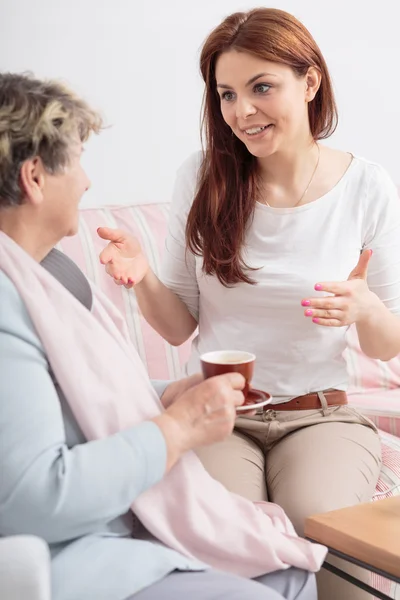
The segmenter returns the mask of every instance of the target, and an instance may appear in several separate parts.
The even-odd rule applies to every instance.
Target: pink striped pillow
[[[349,346],[345,353],[350,377],[350,383],[348,392],[350,401],[358,410],[374,421],[379,428],[400,437],[400,356],[386,362],[368,358],[361,350],[355,326],[351,327],[347,335]]]

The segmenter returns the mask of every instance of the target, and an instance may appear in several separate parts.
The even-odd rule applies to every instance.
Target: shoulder
[[[373,191],[377,188],[384,192],[389,191],[390,193],[397,192],[397,189],[391,177],[386,169],[380,164],[362,157],[355,155],[353,159],[355,168],[354,171],[354,176],[361,176],[365,179],[369,189]]]
[[[386,169],[381,165],[375,162],[360,156],[353,155],[353,159],[345,176],[342,188],[344,191],[344,197],[351,199],[351,204],[346,204],[346,211],[351,206],[355,212],[361,210],[366,215],[377,217],[381,212],[390,211],[397,213],[400,209],[400,205],[399,192],[390,175]]]
[[[188,156],[185,160],[180,166],[177,173],[181,176],[186,177],[197,179],[199,170],[203,160],[203,151],[197,151]]]
[[[0,269],[0,296],[1,300],[0,319],[0,333],[17,337],[41,349],[42,345],[38,337],[35,329],[26,307],[16,287],[9,277]]]
[[[189,210],[195,196],[198,180],[199,172],[203,158],[203,153],[199,151],[192,154],[182,163],[177,172],[172,202],[174,206],[185,211]]]

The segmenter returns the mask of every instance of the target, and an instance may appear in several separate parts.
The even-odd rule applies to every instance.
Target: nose
[[[248,98],[244,97],[240,98],[238,97],[236,104],[236,119],[241,119],[239,118],[245,119],[256,114],[257,110],[256,108]]]

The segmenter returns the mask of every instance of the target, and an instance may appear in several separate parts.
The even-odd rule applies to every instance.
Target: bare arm
[[[197,327],[197,322],[191,314],[183,301],[171,290],[161,282],[150,268],[148,272],[141,282],[134,287],[135,294],[141,311],[148,323],[167,341],[174,346],[178,346],[185,342],[190,337]]]

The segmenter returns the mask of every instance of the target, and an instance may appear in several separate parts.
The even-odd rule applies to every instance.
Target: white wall
[[[175,171],[184,158],[199,147],[199,120],[202,86],[198,70],[199,49],[208,32],[226,15],[237,10],[245,10],[258,5],[256,0],[98,0],[0,0],[0,69],[17,71],[30,70],[37,75],[63,78],[101,109],[112,126],[88,144],[84,160],[93,184],[84,201],[84,205],[168,201],[171,193]],[[382,163],[400,184],[400,0],[275,0],[269,4],[292,12],[308,26],[321,47],[333,75],[340,112],[340,127],[329,143]]]

